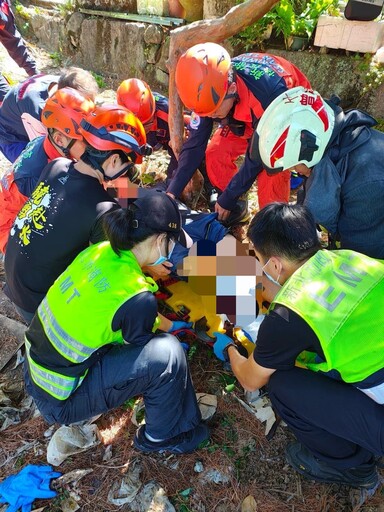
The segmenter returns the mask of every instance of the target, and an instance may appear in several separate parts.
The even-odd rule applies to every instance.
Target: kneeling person
[[[209,434],[208,428],[202,423],[183,348],[177,339],[170,334],[155,334],[156,329],[171,332],[173,328],[172,322],[158,315],[155,294],[158,288],[155,282],[143,274],[141,267],[156,264],[171,253],[176,241],[186,243],[187,236],[181,228],[181,217],[175,202],[165,194],[154,192],[150,195],[136,200],[127,211],[119,210],[109,213],[105,219],[105,227],[109,242],[102,242],[83,251],[53,284],[40,306],[26,334],[26,376],[27,388],[47,421],[65,424],[81,421],[119,406],[129,398],[143,394],[146,408],[146,425],[138,429],[134,442],[136,448],[145,452],[166,451],[181,453],[193,451]]]
[[[379,482],[374,457],[384,455],[384,325],[374,313],[384,305],[384,266],[382,262],[351,250],[329,251],[320,248],[314,220],[305,206],[274,203],[261,210],[252,221],[248,234],[266,277],[280,287],[259,330],[254,353],[247,359],[240,355],[230,339],[221,334],[214,351],[221,359],[227,354],[234,372],[245,389],[254,390],[267,384],[272,403],[299,440],[287,448],[287,461],[299,472],[311,479],[360,487],[374,491]]]

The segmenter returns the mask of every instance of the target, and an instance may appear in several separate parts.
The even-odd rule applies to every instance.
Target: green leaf
[[[188,488],[184,490],[179,492],[179,495],[183,497],[187,497],[191,494],[192,490],[192,488]]]
[[[230,384],[226,386],[225,389],[226,392],[229,393],[233,391],[234,391],[235,387],[235,384]]]

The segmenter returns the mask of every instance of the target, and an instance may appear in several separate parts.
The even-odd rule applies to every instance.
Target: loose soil
[[[70,483],[59,489],[59,497],[49,500],[36,500],[34,506],[46,512],[56,512],[64,510],[69,493],[74,491],[78,497],[77,505],[82,512],[114,511],[120,508],[107,501],[108,493],[116,480],[120,481],[135,461],[140,462],[142,468],[141,479],[143,485],[154,480],[161,486],[178,512],[250,512],[254,511],[271,512],[384,512],[383,494],[379,491],[361,507],[353,505],[356,494],[345,487],[336,485],[320,485],[303,479],[286,464],[284,454],[285,446],[294,439],[287,428],[280,425],[271,441],[266,441],[265,426],[239,404],[234,395],[244,400],[243,391],[237,383],[231,393],[224,390],[234,377],[214,358],[208,347],[197,344],[195,353],[189,361],[196,391],[215,394],[218,398],[217,412],[209,423],[212,433],[209,445],[192,454],[178,457],[144,456],[133,448],[132,442],[136,427],[131,422],[132,409],[122,407],[102,416],[97,422],[101,435],[101,444],[83,453],[70,457],[58,469],[63,473],[78,469],[89,469],[93,471],[78,482],[74,490]],[[19,424],[9,427],[0,435],[0,479],[16,473],[28,464],[46,464],[46,447],[49,439],[43,435],[49,427],[42,418],[32,416],[32,410],[26,413]],[[21,365],[14,369],[15,357],[0,375],[0,388],[12,401],[12,406],[18,408],[24,395],[23,380]],[[212,469],[228,477],[227,483],[204,483],[194,468],[197,461],[202,463],[205,472]],[[27,77],[9,57],[0,47],[0,61],[2,68],[16,81]],[[46,52],[36,47],[31,48],[43,72],[58,72]],[[0,333],[0,354],[10,351],[17,343],[10,333],[3,329]],[[6,297],[0,291],[0,313],[20,321],[19,317]],[[246,508],[244,501],[247,496],[253,496],[257,507]],[[111,446],[112,456],[108,461],[103,460],[107,446]],[[256,209],[254,190],[251,196],[251,208]],[[4,275],[0,267],[0,290],[4,284]],[[113,96],[113,91],[104,90],[103,97]],[[0,173],[6,166],[5,159],[1,158]],[[244,236],[244,229],[234,233],[240,238]],[[159,512],[164,509],[154,506],[150,510]],[[131,510],[127,504],[121,510]],[[5,407],[0,405],[0,414]],[[155,159],[154,168],[159,167]],[[6,509],[0,506],[0,512]]]

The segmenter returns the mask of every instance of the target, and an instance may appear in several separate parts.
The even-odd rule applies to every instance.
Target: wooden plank
[[[160,16],[144,15],[125,13],[112,12],[96,10],[91,9],[79,8],[78,11],[82,13],[94,16],[101,16],[106,18],[119,19],[126,21],[140,22],[156,24],[173,27],[182,25],[187,22],[183,19],[179,18],[165,17]]]

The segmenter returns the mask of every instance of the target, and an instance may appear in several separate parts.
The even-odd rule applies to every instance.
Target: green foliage
[[[96,81],[99,88],[102,89],[107,87],[107,85],[105,81],[103,76],[95,72],[91,71],[92,76],[94,77]]]
[[[277,33],[278,34],[282,33],[285,39],[293,35],[311,37],[320,16],[330,8],[335,8],[338,4],[338,0],[313,0],[307,3],[304,9],[300,12],[295,12],[294,3],[290,0],[282,0],[273,10],[276,14],[274,23],[274,27]]]
[[[174,496],[171,499],[172,503],[175,507],[177,511],[178,512],[193,512],[189,505],[190,497],[191,494],[193,490],[192,488],[187,488],[187,489],[180,491]]]
[[[126,410],[133,410],[133,409],[136,404],[138,400],[136,397],[134,397],[127,400],[123,403],[121,407]]]
[[[59,3],[55,8],[59,13],[62,17],[64,17],[68,16],[73,13],[75,9],[76,1],[74,0],[67,0],[63,3]]]
[[[237,480],[243,480],[248,475],[249,461],[250,456],[256,449],[256,443],[254,439],[251,439],[248,444],[242,446],[241,450],[236,458],[234,463],[236,474]]]
[[[29,11],[25,6],[18,2],[16,2],[15,5],[15,10],[20,16],[26,20],[29,20],[31,16]]]
[[[52,59],[53,63],[56,67],[60,67],[62,64],[63,57],[60,51],[56,52],[53,52],[49,54],[49,57]]]
[[[365,84],[363,88],[362,93],[364,94],[376,89],[384,83],[384,65],[373,60],[372,55],[370,54],[366,54],[362,57],[356,54],[355,58],[359,72],[362,74]]]
[[[377,118],[377,121],[378,123],[374,128],[382,132],[384,132],[384,119],[382,118]]]
[[[233,44],[241,46],[246,52],[258,46],[263,47],[267,29],[272,26],[274,34],[278,36],[282,35],[286,43],[292,35],[311,37],[321,13],[329,13],[336,16],[339,12],[338,7],[339,0],[313,0],[308,2],[307,0],[282,0],[275,7],[254,24],[248,27],[232,38]],[[242,4],[242,0],[238,1]]]

